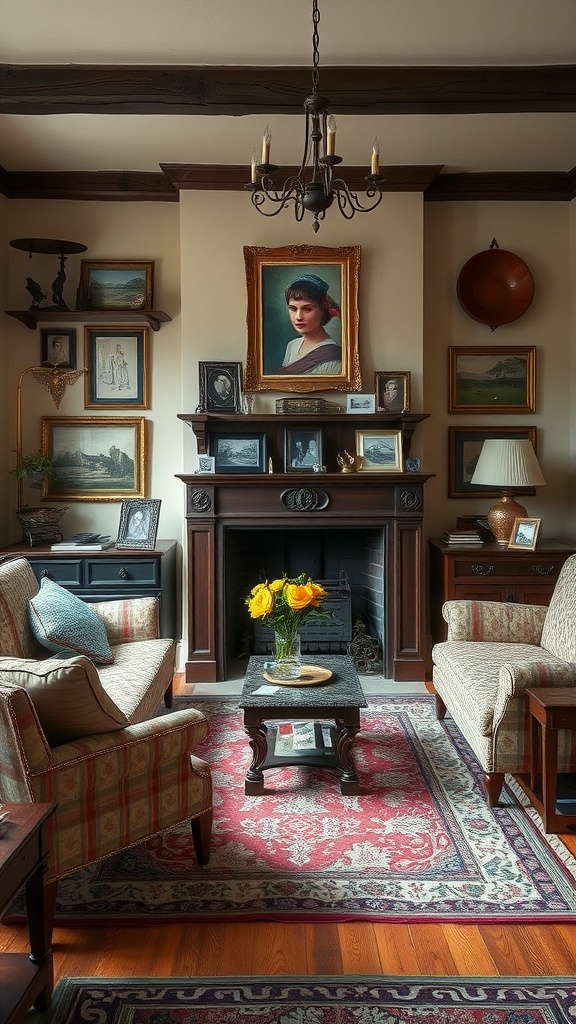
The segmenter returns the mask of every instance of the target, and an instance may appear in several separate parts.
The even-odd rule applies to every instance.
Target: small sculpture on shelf
[[[340,471],[343,473],[350,473],[357,472],[361,464],[361,456],[351,455],[346,449],[342,452],[338,453],[337,457],[337,461],[340,467]]]

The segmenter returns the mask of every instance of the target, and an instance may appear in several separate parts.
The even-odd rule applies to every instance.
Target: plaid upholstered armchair
[[[94,664],[92,659],[74,649],[51,653],[39,644],[31,629],[32,608],[39,598],[39,589],[33,571],[26,559],[16,558],[0,563],[0,802],[56,802],[57,808],[51,820],[51,850],[45,884],[47,920],[53,922],[58,878],[190,819],[195,852],[200,864],[208,861],[212,818],[211,774],[208,764],[191,753],[207,734],[206,716],[192,709],[154,717],[163,698],[171,705],[175,642],[158,638],[157,602],[148,598],[106,602],[90,606],[104,626],[107,664]],[[38,616],[43,623],[43,608],[38,602]]]
[[[497,805],[506,772],[517,775],[528,771],[530,767],[526,689],[532,687],[576,687],[576,559],[575,555],[568,558],[561,571],[549,607],[484,601],[447,601],[442,608],[448,626],[447,640],[434,646],[432,653],[437,716],[441,721],[448,711],[472,748],[484,771],[490,806]],[[561,729],[559,739],[558,772],[576,773],[576,741],[573,732]]]

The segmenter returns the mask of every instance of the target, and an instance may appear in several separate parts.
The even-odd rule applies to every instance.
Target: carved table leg
[[[253,758],[246,775],[245,786],[245,795],[261,795],[264,790],[264,778],[262,769],[267,753],[267,727],[263,722],[258,725],[254,726],[244,725],[245,730],[250,738],[249,742],[253,752]]]
[[[359,781],[352,756],[352,749],[354,738],[359,730],[359,725],[345,723],[336,719],[335,754],[340,769],[340,786],[342,795],[359,795],[360,791]]]

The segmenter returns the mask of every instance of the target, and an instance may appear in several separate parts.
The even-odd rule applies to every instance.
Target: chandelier
[[[319,222],[336,199],[341,214],[347,219],[352,219],[356,212],[370,212],[378,206],[383,196],[380,184],[386,179],[379,175],[379,150],[377,138],[373,143],[371,159],[371,172],[366,178],[366,201],[374,200],[368,205],[362,205],[357,196],[342,179],[333,177],[333,168],[343,160],[335,154],[336,122],[329,110],[329,100],[319,93],[319,20],[318,0],[312,0],[313,39],[312,93],[304,101],[305,119],[305,136],[302,162],[298,173],[287,178],[282,188],[276,188],[270,176],[279,168],[270,162],[271,136],[268,125],[263,135],[261,162],[257,163],[256,152],[251,155],[251,182],[244,187],[251,192],[251,201],[255,208],[265,216],[275,216],[293,203],[295,219],[300,223],[306,210],[314,215],[313,232],[319,231]]]

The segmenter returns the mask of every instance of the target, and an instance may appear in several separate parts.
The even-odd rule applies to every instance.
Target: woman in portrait
[[[328,285],[319,275],[303,273],[285,288],[285,298],[291,323],[298,336],[288,343],[282,365],[276,372],[280,375],[339,374],[342,369],[342,349],[325,330],[325,325],[334,317],[340,317],[340,307],[329,294]]]

